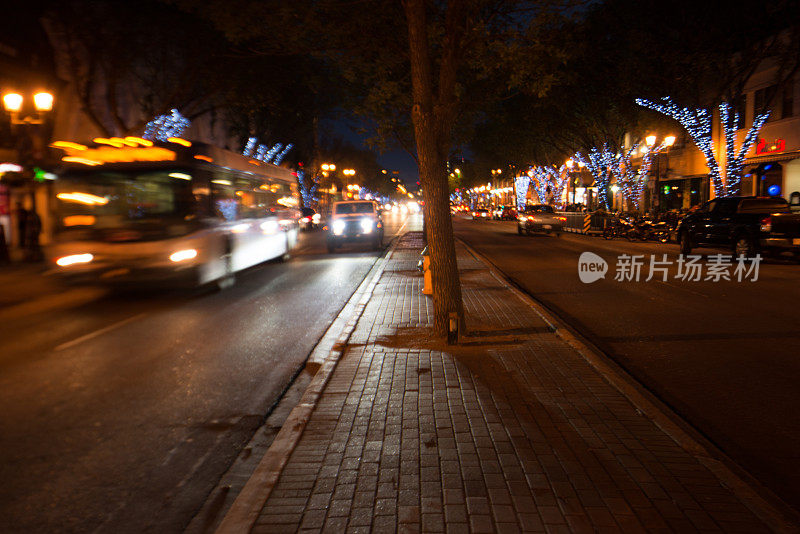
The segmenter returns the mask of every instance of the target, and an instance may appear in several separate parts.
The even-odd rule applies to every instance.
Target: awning
[[[786,161],[800,157],[800,151],[793,151],[789,152],[786,152],[752,157],[745,160],[745,165],[757,165],[762,163]]]

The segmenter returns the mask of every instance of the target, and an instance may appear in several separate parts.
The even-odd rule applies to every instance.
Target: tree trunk
[[[411,66],[413,97],[412,114],[424,202],[424,212],[433,280],[434,333],[439,336],[447,335],[451,313],[457,314],[458,327],[461,332],[465,324],[461,289],[456,259],[454,239],[449,207],[449,188],[446,171],[446,149],[449,145],[452,123],[450,115],[453,102],[435,102],[433,85],[432,66],[428,41],[426,8],[424,0],[406,0],[404,4],[409,32],[409,54]],[[440,100],[443,92],[440,87],[439,95]]]

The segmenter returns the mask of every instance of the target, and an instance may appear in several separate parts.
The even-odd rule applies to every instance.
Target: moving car
[[[508,206],[504,206],[501,211],[500,218],[502,220],[517,220],[517,212],[515,208]]]
[[[780,197],[765,197],[743,196],[741,197],[719,197],[705,203],[682,219],[678,227],[678,237],[681,254],[689,254],[694,247],[728,247],[734,256],[754,257],[758,252],[773,253],[790,252],[800,257],[800,214],[792,213],[788,202]]]
[[[471,212],[473,220],[488,220],[490,217],[490,213],[488,209],[484,208],[479,208]]]
[[[556,235],[560,235],[566,222],[566,217],[557,215],[553,206],[547,205],[529,205],[520,211],[517,218],[518,222],[518,234],[522,235],[524,232],[530,235],[535,232],[556,233]]]
[[[343,201],[334,203],[332,209],[328,227],[327,245],[329,252],[333,252],[342,244],[346,242],[368,242],[376,251],[382,247],[384,232],[378,205],[375,201],[360,200],[356,201]]]
[[[309,230],[313,229],[318,228],[321,220],[321,215],[312,208],[305,207],[301,211],[301,217],[299,220],[300,229],[305,230]]]

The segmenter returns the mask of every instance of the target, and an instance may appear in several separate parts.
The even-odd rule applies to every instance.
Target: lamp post
[[[54,98],[51,93],[44,91],[38,91],[31,95],[32,106],[21,93],[12,91],[4,93],[2,98],[4,110],[9,114],[10,123],[17,143],[16,149],[24,180],[23,193],[30,193],[31,209],[23,220],[22,216],[24,212],[17,214],[20,218],[20,245],[24,245],[26,259],[38,259],[40,255],[39,242],[39,235],[41,228],[41,222],[36,210],[36,196],[32,184],[34,173],[33,167],[40,163],[44,160],[44,135],[41,129],[47,115],[53,108]]]
[[[503,182],[499,182],[500,175],[502,174],[502,169],[491,169],[492,179],[492,187],[499,190]],[[501,204],[505,205],[506,201],[505,196],[501,196]]]

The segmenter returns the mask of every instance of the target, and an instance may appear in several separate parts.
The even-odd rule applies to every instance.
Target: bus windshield
[[[168,225],[188,221],[195,218],[191,179],[187,173],[171,170],[143,170],[105,171],[69,174],[56,181],[54,185],[57,202],[58,227],[63,230],[83,228],[89,228],[97,230],[147,225],[159,226],[165,229]]]

